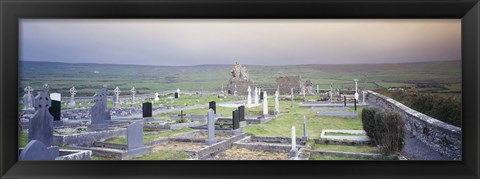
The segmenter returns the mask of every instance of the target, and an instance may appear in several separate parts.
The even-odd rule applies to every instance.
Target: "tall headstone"
[[[307,141],[308,141],[307,126],[306,117],[304,114],[303,132],[302,141],[306,142]]]
[[[238,110],[234,110],[233,112],[232,110],[232,116],[233,128],[234,130],[239,128],[240,126],[240,115]]]
[[[144,145],[144,139],[143,122],[141,121],[137,121],[135,122],[134,122],[128,126],[127,127],[127,148],[129,157],[136,157],[141,156],[149,151],[147,149]]]
[[[258,89],[259,88],[255,87],[254,94],[254,99],[255,105],[258,105],[259,103]]]
[[[297,149],[296,148],[296,137],[295,126],[292,126],[291,131],[291,143],[292,145],[290,153],[290,157],[292,157],[296,156]]]
[[[145,118],[146,117],[152,117],[152,103],[148,102],[146,102],[142,104],[142,111],[143,115],[141,115]]]
[[[180,97],[180,89],[178,87],[176,91],[178,95],[177,99],[178,98]]]
[[[279,100],[279,92],[278,89],[275,93],[275,112],[274,110],[275,115],[276,115],[280,113]]]
[[[359,80],[358,79],[354,79],[355,85],[355,98],[358,102],[359,97],[358,90],[358,82]]]
[[[132,87],[131,91],[132,97],[132,104],[136,103],[135,102],[135,95],[137,91],[136,91],[135,87]]]
[[[106,120],[110,119],[110,113],[108,109],[107,108],[107,100],[108,90],[107,86],[103,86],[101,90],[96,93],[93,97],[93,99],[94,103],[95,103],[91,109],[90,116],[91,114],[91,124],[92,125],[88,126],[89,131],[99,131],[107,129],[108,125],[106,121]]]
[[[159,101],[159,93],[157,92],[156,91],[154,101]]]
[[[69,91],[71,95],[71,98],[69,102],[69,106],[73,106],[72,107],[76,105],[74,98],[74,97],[77,92],[76,88],[73,86]]]
[[[319,86],[320,85],[316,84],[316,92],[318,95],[319,91]]]
[[[234,96],[237,96],[237,85],[235,83],[234,88],[234,93],[233,91]]]
[[[34,100],[34,106],[36,110],[33,116],[29,121],[29,126],[28,139],[29,141],[36,140],[40,141],[46,146],[51,146],[53,142],[53,117],[48,110],[51,106],[51,100],[49,96],[43,91],[39,91],[37,95]]]
[[[265,90],[263,93],[263,99],[264,97],[263,102],[263,115],[268,115],[268,106],[267,93]]]
[[[241,105],[243,106],[239,106],[238,108],[239,114],[239,121],[245,121],[245,106]]]
[[[305,86],[302,86],[302,94],[304,99],[305,99],[306,91]]]
[[[23,110],[34,110],[35,108],[33,106],[33,97],[32,92],[34,91],[32,87],[28,86],[24,88],[25,93],[23,97]]]
[[[357,101],[358,100],[354,99],[354,110],[356,113],[357,109],[357,104],[356,106]]]
[[[213,113],[216,114],[216,102],[214,101],[210,101],[209,104],[209,109],[211,109],[215,112]]]
[[[61,94],[59,93],[51,93],[50,96],[51,101],[51,105],[49,109],[50,114],[53,116],[53,120],[56,121],[60,121],[61,119]]]
[[[49,92],[50,86],[46,83],[44,84],[43,85],[43,91],[47,93]]]
[[[116,108],[119,108],[120,106],[120,99],[119,95],[121,92],[121,91],[118,86],[114,89],[113,93],[114,91],[114,101],[113,99]]]
[[[213,109],[209,109],[207,115],[207,119],[208,119],[207,123],[208,134],[208,138],[206,142],[207,145],[211,145],[216,143],[217,141],[217,139],[215,137],[215,114]]]
[[[333,84],[332,82],[330,86],[331,88],[331,89],[329,93],[329,101],[332,102],[333,100]]]
[[[294,105],[293,100],[294,96],[293,92],[293,88],[291,88],[291,107],[292,109]]]
[[[362,91],[362,104],[366,105],[364,104],[366,104],[365,99],[366,101],[366,92],[364,91]]]
[[[251,88],[252,87],[248,86],[247,93],[247,107],[250,107],[252,105],[251,100],[252,100],[251,95]]]

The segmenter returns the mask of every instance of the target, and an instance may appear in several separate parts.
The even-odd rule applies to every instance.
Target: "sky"
[[[199,19],[20,19],[20,61],[40,61],[76,63],[126,64],[170,66],[186,66],[208,64],[231,64],[235,62],[251,65],[289,65],[312,64],[346,64],[399,63],[433,61],[461,60],[461,19],[361,19],[302,19]]]

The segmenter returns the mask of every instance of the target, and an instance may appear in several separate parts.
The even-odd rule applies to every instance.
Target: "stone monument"
[[[275,109],[274,114],[277,115],[280,113],[279,100],[279,94],[278,89],[275,93]]]
[[[247,90],[248,86],[252,86],[252,82],[248,78],[248,72],[246,68],[237,62],[236,62],[233,67],[231,71],[232,79],[231,77],[228,88],[229,94],[244,95],[246,95]]]
[[[265,90],[263,93],[264,100],[263,98],[263,115],[268,115],[268,106],[267,93]]]
[[[137,91],[136,91],[135,87],[133,87],[131,88],[132,100],[132,104],[135,104],[135,95]]]
[[[252,100],[251,95],[251,88],[249,85],[247,91],[248,92],[247,97],[247,107],[250,107],[252,105],[251,100]]]
[[[110,113],[108,109],[107,108],[107,100],[108,90],[107,86],[103,86],[101,90],[96,93],[93,97],[93,99],[94,103],[95,103],[91,109],[90,116],[91,114],[91,124],[92,125],[88,126],[89,131],[97,131],[106,130],[108,126],[107,122],[106,120],[110,119]]]
[[[115,91],[113,91],[115,95],[114,96],[114,101],[113,99],[115,106],[115,108],[120,108],[120,99],[119,95],[121,92],[121,91],[118,86],[113,90]]]
[[[74,97],[77,92],[76,88],[73,86],[69,91],[71,95],[71,98],[69,102],[69,106],[74,107],[76,104],[74,98]]]
[[[359,99],[358,88],[358,82],[359,80],[358,79],[354,79],[355,85],[355,98],[358,102]]]
[[[33,97],[32,92],[34,91],[32,87],[28,86],[24,88],[25,93],[23,97],[23,110],[34,110],[35,108],[33,106]]]

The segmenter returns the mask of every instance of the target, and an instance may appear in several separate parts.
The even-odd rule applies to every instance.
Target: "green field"
[[[74,85],[78,91],[76,97],[90,97],[104,85],[108,85],[111,93],[115,86],[119,86],[123,95],[129,94],[133,85],[137,90],[137,94],[151,93],[174,90],[178,88],[182,90],[201,92],[202,88],[206,91],[220,91],[222,84],[226,87],[231,77],[230,71],[234,65],[217,65],[179,66],[146,66],[99,64],[80,64],[37,62],[23,62],[19,64],[20,68],[19,76],[20,80],[19,97],[23,96],[23,88],[28,85],[32,86],[35,90],[40,90],[43,83],[49,83],[51,92],[58,92],[65,96],[70,96],[68,90]],[[300,75],[303,83],[307,80],[311,80],[313,84],[319,84],[321,89],[330,89],[330,83],[334,83],[334,88],[345,89],[354,89],[353,79],[359,79],[359,88],[368,89],[378,89],[392,87],[400,87],[406,84],[423,84],[415,87],[424,88],[429,92],[441,91],[449,93],[459,93],[461,89],[461,61],[445,61],[440,62],[403,63],[399,64],[360,64],[338,65],[320,65],[316,64],[310,65],[268,66],[245,65],[249,73],[249,79],[255,81],[255,86],[263,88],[276,88],[276,78],[281,76]]]

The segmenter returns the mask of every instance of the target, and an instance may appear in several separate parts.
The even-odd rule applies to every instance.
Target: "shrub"
[[[363,129],[365,130],[367,135],[371,140],[373,145],[376,145],[375,141],[374,143],[375,135],[375,118],[374,120],[375,115],[379,110],[375,108],[363,108],[361,116]]]
[[[402,149],[404,145],[405,141],[405,135],[406,131],[405,127],[405,123],[401,115],[395,112],[386,111],[376,112],[374,119],[375,119],[375,135],[374,142],[380,146],[380,152],[384,155],[394,154]]]

